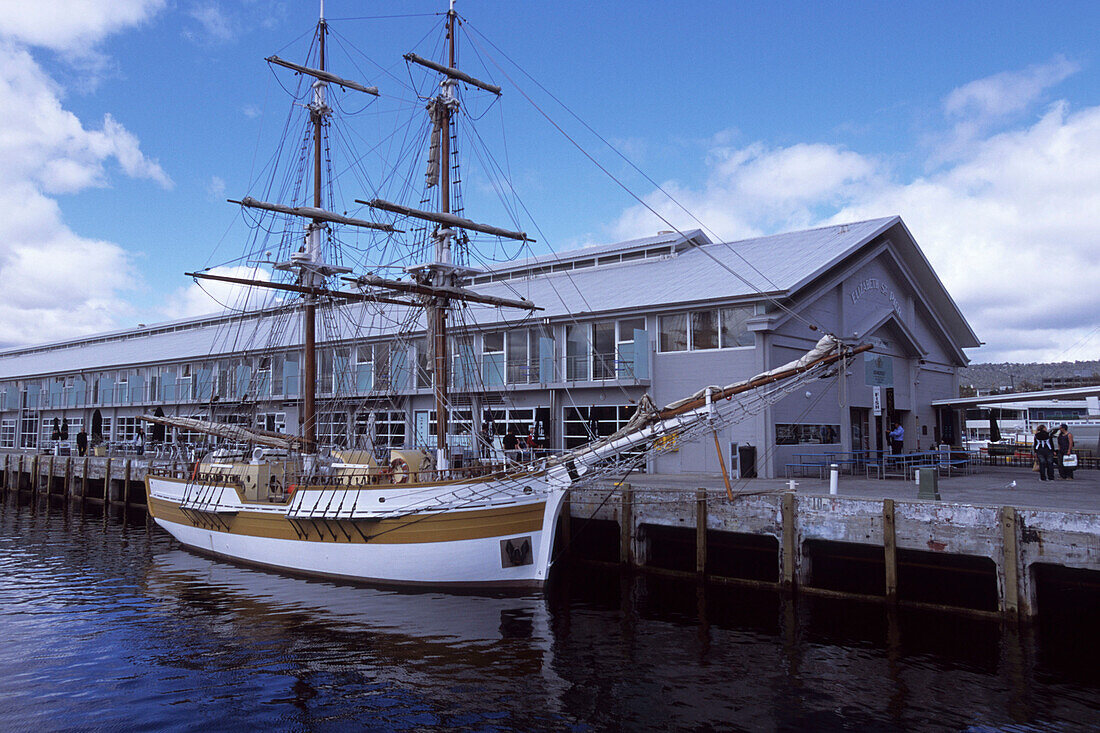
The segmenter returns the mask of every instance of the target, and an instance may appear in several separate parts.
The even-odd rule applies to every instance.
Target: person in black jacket
[[[1056,434],[1056,462],[1059,472],[1060,478],[1065,479],[1073,479],[1074,468],[1067,468],[1064,464],[1065,457],[1073,451],[1074,443],[1073,436],[1066,424],[1061,424]]]
[[[1053,480],[1054,476],[1054,448],[1052,439],[1044,424],[1039,424],[1034,435],[1033,446],[1039,468],[1040,480]]]
[[[88,440],[88,436],[83,427],[78,433],[76,437],[76,442],[79,456],[84,456],[87,454]]]
[[[518,438],[513,428],[509,427],[503,439],[502,444],[506,457],[510,460],[517,460]]]

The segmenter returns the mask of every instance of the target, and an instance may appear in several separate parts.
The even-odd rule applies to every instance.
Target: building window
[[[720,310],[721,328],[721,348],[744,347],[750,347],[754,345],[754,333],[748,330],[747,321],[754,313],[753,306],[725,308]]]
[[[393,385],[394,381],[391,377],[391,349],[389,343],[375,343],[372,348],[373,372],[372,389],[378,391],[389,390]]]
[[[0,423],[0,447],[5,448],[14,448],[16,436],[16,419],[3,419]]]
[[[617,322],[618,338],[616,346],[617,358],[617,376],[622,379],[648,378],[648,339],[646,333],[646,322],[645,318],[622,319]],[[638,334],[646,337],[636,344],[635,339]]]
[[[212,438],[206,433],[198,431],[192,431],[182,427],[174,429],[177,443],[190,444],[201,444]],[[191,419],[202,420],[207,420],[207,415],[203,414],[196,414],[185,416]]]
[[[272,366],[272,357],[260,357],[258,361],[255,386],[254,392],[257,398],[267,397],[271,394]]]
[[[664,315],[659,317],[660,338],[659,347],[660,352],[695,351],[754,346],[754,333],[748,330],[747,321],[754,313],[753,306],[716,309],[679,314]]]
[[[616,375],[616,353],[615,346],[616,338],[615,331],[616,325],[614,321],[598,322],[591,324],[592,329],[593,359],[592,372],[594,380],[613,379]]]
[[[354,446],[359,449],[374,448],[377,454],[378,449],[397,448],[402,447],[405,442],[405,413],[401,411],[375,411],[356,413],[354,424]]]
[[[567,450],[581,446],[593,440],[611,435],[626,425],[636,408],[632,406],[601,406],[566,407],[564,411],[563,425],[564,446]]]
[[[468,409],[455,409],[450,411],[447,429],[449,445],[465,448],[472,445],[471,438],[473,427],[472,411]],[[437,448],[437,431],[436,410],[416,411],[414,420],[415,436],[415,444],[432,448]],[[458,436],[467,436],[462,440],[458,440]]]
[[[505,338],[504,332],[484,333],[482,341],[482,364],[483,372],[482,376],[484,385],[489,386],[499,386],[505,384],[505,350],[504,346]]]
[[[115,434],[113,440],[117,443],[127,443],[132,442],[139,426],[139,420],[135,417],[118,417],[117,421]]]
[[[284,356],[280,354],[272,357],[271,372],[271,396],[282,396],[284,393]]]
[[[192,365],[186,364],[181,366],[178,384],[178,401],[189,401],[193,399],[192,384]]]
[[[333,392],[334,382],[333,378],[334,372],[334,355],[331,349],[318,350],[317,357],[317,374],[318,382],[317,387],[319,393],[330,394]]]
[[[530,408],[484,409],[482,413],[482,425],[483,437],[487,432],[496,437],[505,436],[510,429],[520,439],[522,447],[524,437],[533,431],[536,447],[542,449],[547,447],[550,427],[550,409],[545,407]]]
[[[398,448],[403,446],[405,442],[406,424],[405,413],[401,411],[383,411],[371,413],[374,423],[374,446],[379,447],[385,447]]]
[[[258,429],[270,432],[284,434],[286,433],[286,412],[271,412],[269,413],[258,413],[256,417],[256,425]]]
[[[77,434],[83,430],[83,420],[82,416],[77,418],[68,418],[68,429],[67,433],[68,437],[65,443],[72,449],[76,447],[76,440]]]
[[[417,362],[416,384],[417,388],[423,389],[432,387],[434,378],[434,359],[429,338],[421,338],[416,341],[415,346]]]
[[[692,327],[691,340],[691,350],[704,350],[717,349],[719,345],[719,335],[717,311],[713,310],[697,311],[690,314]]]
[[[39,420],[38,413],[24,413],[21,422],[20,448],[37,448],[38,442],[38,432]]]
[[[456,391],[463,391],[476,388],[478,384],[477,365],[474,341],[469,337],[458,337],[451,340],[450,350],[452,363],[450,377],[450,384]]]
[[[347,414],[343,412],[332,412],[328,413],[322,413],[318,416],[317,427],[317,440],[320,445],[342,448],[347,446],[348,429]]]
[[[214,387],[214,392],[221,400],[225,400],[229,398],[230,382],[230,367],[227,361],[219,361],[215,368],[215,373],[216,377]]]
[[[147,370],[148,372],[148,379],[146,383],[146,391],[143,399],[148,402],[163,401],[164,397],[159,391],[160,376],[156,367]],[[138,402],[142,400],[135,399],[134,402]]]
[[[589,338],[588,339],[589,324],[571,324],[566,326],[566,381],[587,381],[590,377],[589,369],[590,365]]]
[[[349,347],[340,347],[333,350],[333,368],[334,392],[339,395],[344,396],[355,393],[353,388],[354,382],[351,369],[351,352]]]
[[[670,352],[687,351],[688,345],[687,314],[679,314],[663,315],[659,317],[659,347],[661,352]]]
[[[840,443],[840,425],[785,424],[776,424],[776,445],[805,445],[809,444],[822,445],[835,445]]]

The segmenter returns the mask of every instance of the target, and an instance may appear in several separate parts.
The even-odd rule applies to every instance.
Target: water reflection
[[[106,727],[216,730],[240,727],[494,730],[631,729],[923,729],[927,728],[1091,726],[1100,716],[1094,665],[1058,636],[942,614],[906,613],[830,600],[791,599],[778,594],[578,568],[557,575],[547,594],[501,596],[399,591],[296,578],[226,564],[186,552],[138,516],[70,507],[64,503],[18,502],[10,497],[0,505],[0,620],[7,634],[0,648],[0,686],[8,728]]]

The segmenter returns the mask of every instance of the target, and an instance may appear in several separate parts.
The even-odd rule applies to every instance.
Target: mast
[[[450,467],[447,452],[449,359],[447,339],[447,315],[453,301],[479,302],[497,306],[537,310],[529,301],[482,296],[459,286],[461,278],[476,271],[452,262],[452,242],[458,229],[466,229],[522,241],[533,241],[525,233],[477,223],[451,213],[451,121],[459,105],[454,88],[462,82],[500,96],[500,87],[474,78],[456,68],[456,36],[457,16],[451,0],[446,22],[447,64],[440,64],[411,53],[404,54],[405,61],[425,67],[443,75],[439,93],[428,101],[427,108],[431,116],[432,130],[426,181],[427,188],[439,186],[439,204],[435,212],[418,210],[379,199],[355,200],[374,208],[435,223],[433,261],[405,269],[413,276],[414,284],[372,276],[345,279],[362,287],[383,288],[423,295],[433,364],[433,387],[436,411],[437,468],[444,470]]]
[[[301,443],[306,453],[317,453],[316,366],[316,325],[317,307],[322,298],[350,301],[369,301],[412,306],[412,302],[371,293],[334,291],[325,282],[331,276],[350,273],[352,268],[326,263],[323,250],[324,237],[330,223],[392,233],[398,231],[391,225],[351,217],[322,208],[324,184],[322,166],[323,133],[327,117],[333,113],[326,101],[326,90],[330,84],[374,96],[380,96],[377,88],[335,75],[326,70],[326,47],[327,25],[324,13],[324,0],[320,0],[320,10],[317,28],[319,68],[300,65],[270,55],[267,63],[289,69],[300,75],[312,77],[312,100],[307,106],[313,131],[312,159],[313,197],[312,206],[292,206],[258,200],[249,196],[229,202],[246,207],[307,219],[304,244],[285,261],[273,263],[273,269],[295,273],[296,284],[220,276],[205,272],[186,273],[195,278],[217,280],[298,293],[302,299],[302,341],[303,383],[300,419]]]
[[[313,294],[304,294],[305,306],[303,310],[303,396],[301,426],[304,442],[308,450],[316,452],[316,309],[317,297]],[[325,103],[325,81],[319,78],[313,82],[314,98],[310,108],[311,121],[314,127],[314,151],[313,170],[314,186],[313,207],[322,209],[322,173],[321,158],[323,118],[328,109]],[[325,222],[315,217],[307,227],[307,253],[312,261],[318,261],[321,248],[321,237]],[[319,41],[319,69],[325,71],[325,49],[326,25],[322,0],[320,17],[318,25]],[[302,285],[315,286],[316,275],[302,270]]]
[[[432,341],[434,388],[436,408],[437,467],[442,470],[449,468],[449,459],[447,442],[448,428],[447,397],[448,375],[447,322],[448,299],[444,297],[434,297],[429,311],[430,331]],[[440,182],[440,213],[447,215],[451,213],[450,202],[450,120],[457,103],[454,94],[455,79],[445,76],[437,104],[440,126],[439,178]],[[441,226],[435,232],[435,258],[437,266],[432,273],[433,285],[438,287],[452,284],[448,267],[451,263],[451,238],[454,233],[449,227]],[[455,68],[456,63],[455,44],[455,13],[452,2],[447,15],[448,67]]]

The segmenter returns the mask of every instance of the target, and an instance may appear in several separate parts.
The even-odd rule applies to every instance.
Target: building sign
[[[865,352],[865,382],[866,386],[885,387],[890,387],[894,386],[893,375],[893,364],[892,357],[874,353]]]
[[[881,387],[876,386],[872,388],[873,402],[873,414],[876,416],[882,416],[882,398]]]
[[[894,294],[887,283],[876,278],[866,278],[854,286],[849,294],[853,304],[857,302],[866,294],[870,292],[878,292],[885,296],[889,301],[896,312],[900,314],[902,310]]]

